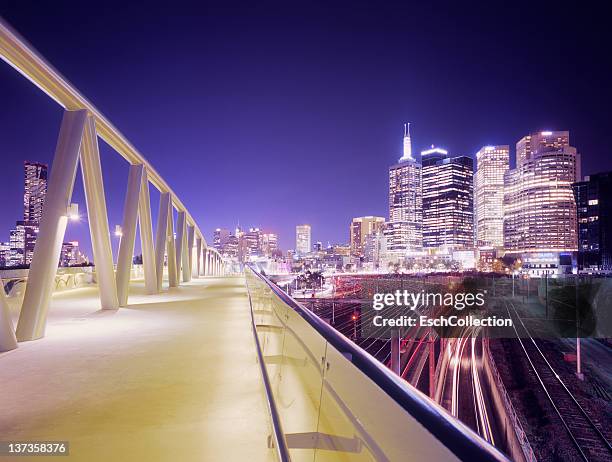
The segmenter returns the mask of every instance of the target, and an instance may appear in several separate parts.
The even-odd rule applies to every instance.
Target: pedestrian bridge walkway
[[[275,459],[266,441],[271,433],[265,395],[252,332],[249,304],[243,277],[199,278],[154,296],[145,295],[144,283],[132,282],[129,307],[116,310],[99,310],[99,296],[95,286],[55,294],[52,299],[45,338],[20,344],[19,348],[0,354],[0,440],[67,440],[70,444],[70,460],[89,461],[262,461]],[[15,457],[22,462],[28,457]]]

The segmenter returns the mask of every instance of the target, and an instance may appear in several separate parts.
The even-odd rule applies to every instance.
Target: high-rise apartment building
[[[504,180],[504,250],[514,253],[537,252],[565,252],[577,250],[577,232],[576,205],[571,184],[580,179],[580,157],[575,148],[569,145],[569,131],[545,131],[524,136],[517,144],[517,167],[507,171]]]
[[[423,246],[428,248],[451,249],[470,249],[474,247],[473,175],[473,161],[470,157],[462,156],[451,157],[446,150],[438,148],[433,147],[421,152],[422,160]]]
[[[385,217],[366,216],[362,217],[353,218],[349,229],[351,253],[356,256],[364,256],[364,246],[366,241],[366,237],[371,234],[381,232],[385,226]]]
[[[502,248],[504,244],[503,233],[504,176],[509,167],[509,145],[500,146],[486,146],[480,149],[476,154],[477,171],[474,177],[474,202],[476,233],[476,242],[478,247],[493,247]]]
[[[607,172],[586,177],[585,181],[574,183],[573,188],[577,208],[578,244],[578,251],[577,262],[579,270],[602,272],[612,272],[612,172]]]
[[[296,225],[296,253],[299,255],[303,255],[311,252],[311,226],[307,224],[302,225]]]
[[[398,163],[389,167],[389,223],[385,231],[389,251],[398,254],[405,255],[411,252],[420,251],[423,245],[422,224],[422,166],[413,156],[409,128],[409,124],[405,124],[403,142],[403,154]]]
[[[247,251],[249,255],[258,256],[262,255],[262,231],[258,228],[250,228],[248,232],[244,233],[243,239],[244,239]]]
[[[47,165],[41,163],[25,161],[24,164],[24,190],[23,203],[24,207],[23,220],[17,221],[15,229],[11,230],[9,243],[10,248],[5,259],[6,266],[11,266],[26,265],[31,263],[44,205],[47,189]]]
[[[230,235],[230,230],[223,228],[216,228],[213,234],[213,247],[219,251],[221,251],[226,243]]]
[[[0,242],[0,268],[8,266],[7,262],[9,259],[10,250],[10,246],[9,242]]]
[[[23,221],[39,225],[42,217],[43,210],[47,189],[47,164],[25,161],[24,164],[25,183],[24,181],[24,214]]]
[[[278,252],[278,235],[274,233],[264,233],[262,236],[262,250],[264,255],[268,257],[275,256]]]

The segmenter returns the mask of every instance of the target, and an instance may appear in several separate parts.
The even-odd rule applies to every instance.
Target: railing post
[[[144,168],[142,164],[131,165],[129,170],[128,183],[125,201],[122,225],[122,235],[120,243],[117,262],[116,279],[118,298],[120,306],[126,306],[128,301],[130,274],[132,264],[138,216],[140,190],[142,183],[142,176]]]
[[[44,211],[42,217],[28,276],[28,280],[16,332],[16,336],[19,341],[39,339],[44,336],[47,314],[53,289],[63,241],[67,224],[67,212],[72,196],[84,127],[87,115],[85,110],[64,112],[57,145],[49,179]]]
[[[102,173],[94,117],[87,115],[83,135],[83,141],[81,151],[81,168],[85,193],[92,247],[95,265],[96,277],[99,290],[101,305],[102,309],[115,309],[119,307],[113,261]]]
[[[138,212],[141,247],[145,282],[145,289],[148,294],[153,294],[158,292],[155,258],[151,213],[148,173],[145,166],[143,172],[139,195],[139,208]]]
[[[11,319],[8,302],[7,301],[2,279],[0,277],[0,352],[5,352],[17,348],[17,342],[13,324]]]

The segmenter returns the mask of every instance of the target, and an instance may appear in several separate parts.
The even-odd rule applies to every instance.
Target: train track
[[[539,345],[531,335],[519,316],[517,311],[512,302],[506,302],[506,307],[508,314],[513,320],[513,326],[522,349],[537,379],[565,429],[572,446],[576,449],[575,459],[589,462],[610,461],[612,457],[612,445],[598,425],[593,420],[571,392],[547,359]]]

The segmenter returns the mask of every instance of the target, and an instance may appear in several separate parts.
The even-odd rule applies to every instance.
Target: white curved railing
[[[207,246],[205,238],[194,219],[174,192],[147,160],[108,119],[21,37],[0,18],[0,57],[65,109],[49,179],[44,211],[30,268],[16,333],[13,329],[3,296],[0,300],[0,352],[17,347],[16,340],[33,340],[44,336],[48,308],[55,283],[58,262],[67,222],[78,163],[81,167],[96,274],[102,308],[115,309],[127,305],[137,224],[140,232],[146,293],[154,294],[162,290],[164,263],[167,257],[168,285],[172,287],[202,275],[221,275],[224,271],[223,259],[216,250]],[[123,214],[122,233],[115,272],[111,247],[105,195],[97,140],[99,136],[129,163],[129,176]],[[154,240],[150,206],[149,183],[160,191],[160,205]],[[178,212],[175,239],[173,209]]]

